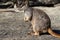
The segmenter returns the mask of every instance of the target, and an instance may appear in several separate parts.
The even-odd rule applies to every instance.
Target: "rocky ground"
[[[23,17],[24,13],[22,12],[19,13],[15,12],[0,12],[0,40],[60,40],[60,38],[56,38],[48,34],[46,34],[39,36],[28,35],[27,33],[30,31],[32,31],[32,28],[30,26],[32,25],[28,22],[24,22],[23,18],[24,16]],[[51,20],[51,26],[54,31],[58,33],[60,33],[60,6],[56,7],[48,7],[50,8],[46,7],[34,7],[42,10],[43,10],[48,14]]]

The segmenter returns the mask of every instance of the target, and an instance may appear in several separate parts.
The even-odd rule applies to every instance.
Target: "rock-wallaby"
[[[34,35],[39,35],[39,34],[47,32],[53,36],[56,37],[60,38],[60,34],[58,34],[52,31],[51,26],[51,21],[48,15],[43,11],[42,10],[33,8],[28,6],[28,0],[26,0],[25,3],[26,8],[24,10],[24,21],[30,21],[32,25],[33,29],[34,34],[33,32]]]

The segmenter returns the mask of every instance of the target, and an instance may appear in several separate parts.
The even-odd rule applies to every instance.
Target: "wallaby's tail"
[[[51,28],[49,28],[48,31],[48,33],[55,37],[60,38],[60,34],[58,34],[54,32],[53,32]]]

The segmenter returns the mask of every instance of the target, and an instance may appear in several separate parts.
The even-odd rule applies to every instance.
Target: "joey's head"
[[[33,20],[32,19],[32,14],[31,13],[27,11],[28,12],[25,12],[24,16],[24,20],[25,22]]]

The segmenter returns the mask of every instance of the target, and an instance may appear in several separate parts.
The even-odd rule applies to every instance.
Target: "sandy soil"
[[[23,17],[24,17],[24,13],[22,12],[18,13],[14,12],[0,12],[0,40],[60,40],[59,38],[56,38],[48,34],[46,34],[39,36],[28,35],[27,33],[33,30],[32,29],[30,26],[32,25],[28,22],[24,22]],[[45,11],[49,16],[51,20],[51,26],[54,31],[55,29],[55,32],[60,33],[60,7],[49,7],[51,8],[45,7],[35,7],[37,8]]]

